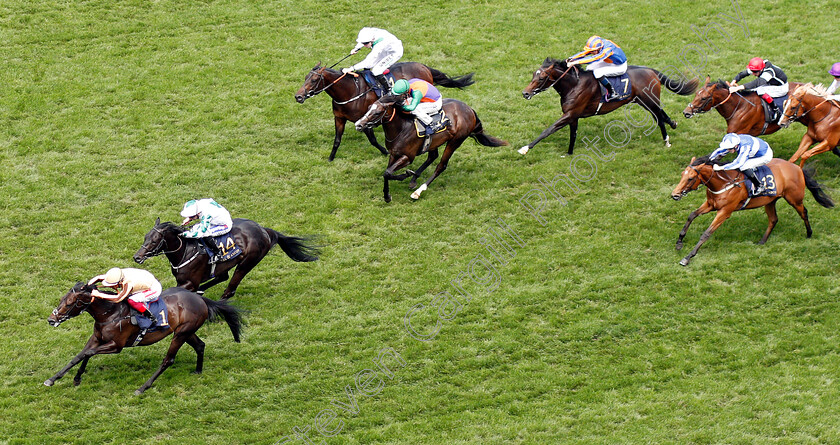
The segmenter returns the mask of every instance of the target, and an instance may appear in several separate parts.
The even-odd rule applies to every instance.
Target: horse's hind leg
[[[435,149],[428,152],[427,158],[416,172],[414,172],[412,179],[409,186],[412,189],[416,188],[417,181],[422,173],[438,156],[438,151]]]
[[[265,252],[255,261],[244,261],[237,266],[227,286],[220,299],[221,300],[226,300],[233,297],[241,281],[249,271],[254,268],[265,255]]]
[[[807,210],[804,205],[801,197],[798,202],[789,196],[785,195],[785,199],[797,212],[803,220],[806,228],[806,237],[809,238],[812,236],[812,229],[809,220]]]
[[[158,370],[139,388],[135,391],[135,395],[139,395],[152,386],[153,382],[159,377],[161,373],[174,363],[174,359],[178,351],[188,337],[190,337],[176,331],[166,355]],[[182,324],[179,328],[184,327]]]
[[[73,382],[74,386],[78,386],[81,382],[81,377],[85,370],[90,357],[85,357],[82,361],[80,367],[75,376],[73,380]]]
[[[776,224],[778,219],[775,206],[777,202],[774,200],[765,206],[765,211],[767,215],[768,219],[768,227],[765,234],[758,243],[761,245],[765,244]]]
[[[467,138],[462,138],[458,139],[453,139],[448,142],[441,157],[441,159],[434,172],[429,178],[429,179],[410,195],[412,199],[419,199],[422,192],[426,190],[436,177],[442,173],[446,169],[450,158],[454,152],[463,142]]]
[[[189,345],[193,347],[197,355],[196,368],[194,373],[198,374],[202,373],[203,369],[203,361],[204,357],[205,343],[194,333],[193,335],[186,339],[186,341]]]

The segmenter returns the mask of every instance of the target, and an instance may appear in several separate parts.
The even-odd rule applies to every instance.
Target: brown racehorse
[[[666,146],[670,146],[670,139],[665,128],[666,122],[673,129],[678,125],[665,113],[660,104],[660,85],[665,85],[667,89],[680,95],[688,95],[694,92],[698,83],[696,79],[684,83],[678,82],[651,68],[640,66],[629,66],[627,70],[632,84],[632,93],[627,99],[600,104],[601,95],[599,83],[591,72],[580,72],[576,66],[570,68],[565,61],[550,58],[546,58],[542,65],[534,74],[531,81],[523,92],[523,98],[529,99],[541,92],[553,87],[561,97],[562,116],[529,144],[520,148],[518,152],[524,155],[539,142],[566,125],[570,127],[570,136],[568,154],[573,154],[579,118],[606,114],[624,105],[634,101],[640,104],[651,113],[659,127]]]
[[[86,311],[94,318],[94,331],[81,352],[56,374],[43,383],[47,386],[53,386],[54,382],[64,376],[72,367],[81,362],[81,366],[74,378],[74,385],[79,385],[89,359],[96,354],[116,354],[133,343],[140,332],[139,327],[130,323],[130,306],[123,302],[115,303],[90,295],[96,286],[79,282],[62,298],[59,304],[48,318],[48,324],[57,328],[61,323]],[[170,288],[163,291],[160,296],[166,304],[168,313],[167,321],[168,329],[152,331],[145,335],[138,345],[143,346],[153,344],[165,338],[170,334],[174,334],[168,350],[160,367],[134,394],[139,395],[149,388],[162,372],[172,365],[177,352],[186,341],[197,353],[196,373],[202,373],[205,345],[195,333],[206,321],[215,321],[220,317],[226,321],[236,342],[240,342],[241,320],[239,311],[232,306],[205,298],[183,288]]]
[[[696,115],[715,109],[726,120],[727,126],[726,133],[747,134],[754,136],[774,133],[782,127],[776,123],[766,124],[764,111],[761,98],[755,92],[729,93],[729,84],[721,80],[714,82],[707,76],[704,86],[697,92],[692,102],[688,104],[683,113],[686,118],[691,118]],[[790,92],[802,83],[789,82]]]
[[[410,170],[403,174],[395,174],[395,172],[409,165],[415,157],[422,154],[424,138],[418,137],[414,122],[414,116],[396,108],[402,96],[386,95],[371,105],[369,110],[355,125],[359,131],[382,124],[385,134],[386,145],[390,154],[388,166],[384,174],[384,200],[390,203],[389,180],[402,180],[412,175],[410,187],[414,188],[420,175],[438,156],[438,147],[446,143],[443,155],[434,172],[427,181],[411,194],[412,199],[419,199],[421,193],[426,190],[433,180],[447,168],[448,161],[454,152],[468,137],[472,137],[482,145],[492,147],[507,145],[507,142],[485,134],[482,124],[474,110],[464,103],[453,99],[443,99],[443,109],[450,121],[450,125],[444,130],[433,135],[428,148],[428,157],[415,173]]]
[[[796,153],[791,157],[790,162],[794,162],[801,157],[800,166],[812,156],[831,150],[840,155],[836,148],[840,140],[840,105],[834,100],[829,99],[827,91],[821,85],[815,86],[809,83],[800,86],[793,91],[785,105],[784,114],[779,124],[783,126],[789,126],[792,121],[798,121],[807,126],[807,130],[801,141]],[[820,143],[809,150],[810,146],[816,142]]]
[[[333,161],[342,138],[345,127],[347,121],[355,122],[365,114],[371,104],[377,100],[376,94],[366,83],[360,75],[345,75],[340,72],[326,67],[322,67],[319,62],[307,75],[302,86],[295,94],[296,102],[303,103],[307,99],[325,90],[332,99],[333,112],[335,120],[335,137],[332,150],[329,157],[329,161]],[[473,73],[455,77],[451,77],[440,71],[416,62],[406,62],[392,65],[390,70],[396,79],[418,78],[443,87],[452,88],[463,88],[473,84]],[[371,144],[383,154],[388,154],[387,150],[377,141],[372,129],[365,129],[364,133]]]
[[[225,300],[232,297],[243,277],[264,258],[274,245],[278,245],[293,261],[304,262],[317,261],[319,252],[317,246],[309,245],[309,238],[288,236],[269,228],[263,227],[251,220],[237,218],[233,220],[233,227],[230,232],[236,245],[242,250],[241,254],[229,260],[216,263],[214,271],[209,262],[209,257],[200,242],[195,239],[179,236],[187,229],[170,222],[161,223],[158,217],[154,226],[145,236],[143,244],[133,257],[138,264],[142,264],[148,258],[162,254],[166,255],[171,265],[171,270],[178,286],[189,290],[202,292],[216,284],[226,281],[230,270],[236,268],[230,281],[221,298]]]
[[[820,205],[829,208],[835,205],[823,191],[810,172],[804,172],[796,165],[781,159],[773,159],[767,165],[771,169],[777,192],[776,196],[762,196],[753,198],[748,201],[747,185],[742,185],[746,180],[743,172],[730,170],[716,171],[712,168],[715,163],[707,157],[693,158],[682,174],[681,180],[670,196],[677,201],[701,185],[706,185],[706,201],[696,210],[689,215],[676,243],[676,250],[683,248],[683,240],[691,223],[696,217],[714,211],[718,212],[711,224],[703,233],[698,242],[688,255],[680,261],[681,265],[686,266],[704,243],[712,234],[734,211],[764,207],[769,221],[768,228],[758,244],[765,244],[778,220],[775,207],[776,201],[782,197],[797,211],[804,221],[806,229],[806,236],[810,238],[812,234],[807,211],[803,204],[805,187],[809,190]]]

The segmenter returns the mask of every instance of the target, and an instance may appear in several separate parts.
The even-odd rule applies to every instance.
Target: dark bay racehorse
[[[443,155],[434,172],[424,184],[411,194],[412,199],[419,199],[421,193],[426,190],[435,178],[447,168],[448,161],[454,152],[468,137],[472,137],[482,145],[493,147],[507,145],[507,142],[485,134],[482,124],[474,110],[464,103],[453,99],[443,99],[443,108],[451,123],[444,131],[433,134],[428,150],[428,157],[415,173],[410,170],[403,174],[395,174],[395,172],[409,165],[417,155],[421,155],[424,139],[417,135],[414,116],[398,109],[397,103],[401,101],[401,97],[396,95],[386,95],[371,105],[369,110],[355,125],[359,131],[382,124],[385,134],[386,145],[390,154],[388,166],[384,174],[384,200],[390,203],[389,180],[403,180],[412,175],[410,187],[414,188],[420,175],[438,156],[438,147],[446,143]]]
[[[531,81],[523,92],[524,99],[529,99],[541,92],[553,87],[560,95],[563,114],[559,119],[540,134],[535,140],[519,149],[519,153],[524,155],[539,142],[566,125],[570,127],[570,136],[568,154],[573,154],[579,118],[606,114],[626,104],[634,101],[650,112],[660,128],[666,146],[670,146],[670,140],[665,127],[666,122],[673,129],[678,125],[665,113],[660,104],[660,85],[665,85],[667,89],[680,95],[688,95],[694,92],[698,83],[697,79],[682,83],[669,78],[655,69],[641,66],[629,66],[627,71],[632,85],[632,93],[627,99],[600,104],[601,95],[599,83],[591,72],[578,70],[577,66],[568,67],[566,61],[550,58],[546,58],[542,65],[534,74]]]
[[[812,231],[803,201],[806,187],[821,206],[829,208],[834,205],[830,198],[826,195],[810,172],[805,172],[796,165],[781,159],[774,159],[766,165],[771,169],[777,191],[777,195],[754,197],[748,201],[748,192],[744,174],[739,171],[727,170],[717,171],[712,168],[715,163],[707,157],[693,158],[683,172],[679,183],[670,196],[677,201],[702,185],[706,185],[706,201],[696,210],[692,212],[680,233],[676,245],[677,251],[683,247],[683,240],[691,223],[696,217],[714,211],[718,212],[711,224],[703,233],[698,242],[689,254],[680,261],[681,266],[688,265],[691,259],[710,236],[734,211],[764,207],[769,221],[768,228],[758,244],[765,244],[778,220],[775,207],[777,199],[783,198],[798,212],[805,224],[807,238],[811,237]]]
[[[294,261],[309,262],[318,260],[318,247],[309,244],[309,238],[302,237],[286,236],[272,229],[263,227],[251,220],[237,218],[233,220],[233,227],[230,232],[242,253],[230,260],[216,263],[213,278],[211,274],[212,266],[208,263],[209,257],[200,242],[195,239],[179,236],[187,229],[169,222],[161,223],[159,217],[155,222],[155,226],[145,235],[144,243],[134,256],[134,260],[140,265],[150,257],[165,254],[170,262],[172,272],[176,280],[177,286],[195,291],[202,291],[227,280],[229,271],[236,267],[232,277],[221,298],[225,300],[232,297],[244,276],[263,259],[274,245],[278,245]]]
[[[339,71],[324,67],[319,62],[307,75],[302,86],[295,95],[297,102],[302,103],[307,99],[325,90],[332,99],[332,104],[335,121],[335,137],[332,150],[329,157],[329,162],[334,159],[342,138],[346,121],[356,122],[366,113],[370,105],[377,100],[376,94],[366,83],[360,75],[344,75]],[[390,70],[396,79],[419,78],[439,86],[450,88],[463,88],[473,84],[473,73],[455,77],[451,77],[440,71],[416,62],[405,62],[392,65]],[[370,143],[384,154],[388,154],[387,150],[378,143],[372,129],[363,129]]]
[[[74,378],[74,385],[79,385],[89,359],[96,354],[116,354],[133,342],[140,332],[140,328],[130,323],[130,306],[123,302],[115,303],[90,295],[96,286],[79,282],[62,298],[59,304],[48,318],[48,323],[55,328],[63,322],[84,312],[88,312],[94,319],[94,331],[81,352],[56,374],[43,383],[47,386],[53,386],[54,382],[64,376],[72,367],[81,362],[81,366]],[[167,307],[169,328],[148,332],[138,345],[144,346],[156,343],[170,335],[174,334],[168,350],[160,367],[134,394],[139,395],[149,388],[162,372],[172,365],[177,352],[186,341],[197,353],[196,373],[202,373],[205,344],[195,333],[206,321],[217,321],[219,317],[226,321],[236,342],[240,342],[241,321],[239,311],[232,306],[206,298],[185,289],[176,287],[164,290],[160,295]]]
[[[831,150],[840,157],[840,151],[837,147],[840,142],[840,106],[827,92],[821,85],[815,86],[809,83],[794,89],[785,105],[784,113],[780,123],[783,127],[789,126],[791,122],[798,121],[807,126],[807,130],[801,141],[795,154],[791,157],[790,162],[794,162],[801,157],[800,166],[812,156]],[[815,147],[809,149],[815,142],[819,142]]]
[[[754,136],[774,133],[782,127],[776,123],[766,124],[762,100],[755,92],[745,92],[729,93],[730,85],[721,79],[712,83],[707,75],[704,86],[697,92],[694,98],[682,112],[687,119],[714,109],[725,119],[727,126],[726,133],[747,134]],[[789,82],[791,92],[801,83]]]

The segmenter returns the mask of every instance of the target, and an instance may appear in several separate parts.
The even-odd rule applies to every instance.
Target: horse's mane
[[[549,57],[547,57],[544,61],[541,67],[542,68],[547,68],[554,65],[558,65],[563,67],[564,68],[568,67],[565,64],[565,59],[557,59]]]
[[[830,95],[825,88],[821,83],[816,85],[809,82],[800,86],[792,93],[800,98],[804,93],[809,93],[817,96],[822,98],[826,98]]]
[[[716,88],[720,88],[727,89],[728,91],[729,86],[724,80],[720,79],[719,79],[715,82],[714,83]]]
[[[384,95],[379,99],[378,100],[381,104],[385,106],[389,106],[393,105],[402,99],[400,95],[391,94],[387,94],[385,95]]]
[[[704,165],[708,164],[709,165],[721,165],[724,163],[721,161],[716,160],[711,162],[709,154],[705,156],[699,157],[694,160],[690,165],[691,166]]]
[[[185,232],[187,229],[184,227],[175,223],[167,221],[168,222],[163,222],[158,225],[164,227],[161,227],[165,230],[170,230],[174,231],[179,234]]]

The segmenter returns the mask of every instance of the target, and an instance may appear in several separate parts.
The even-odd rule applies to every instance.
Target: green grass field
[[[840,214],[805,196],[815,236],[806,240],[803,223],[789,205],[779,203],[779,223],[766,246],[756,244],[767,226],[764,211],[738,212],[717,231],[687,268],[673,245],[687,215],[705,199],[702,191],[675,202],[669,196],[689,158],[711,153],[724,134],[724,118],[713,112],[688,121],[680,114],[691,98],[662,91],[664,108],[679,124],[665,149],[657,131],[646,135],[638,127],[624,147],[600,146],[615,159],[601,161],[565,204],[547,202],[539,222],[519,201],[546,179],[574,170],[575,158],[565,157],[569,130],[560,130],[523,157],[516,152],[560,116],[560,100],[552,91],[524,101],[520,93],[545,57],[568,57],[595,32],[622,45],[633,64],[697,71],[728,80],[757,54],[784,68],[791,80],[830,83],[826,69],[839,59],[832,45],[840,36],[831,20],[832,2],[771,1],[734,4],[727,1],[673,2],[434,1],[420,6],[404,3],[225,1],[13,2],[0,5],[0,163],[0,352],[0,443],[308,443],[389,444],[840,443],[837,253]],[[51,388],[41,384],[80,351],[93,326],[87,313],[51,329],[45,319],[72,285],[116,266],[126,267],[156,218],[175,221],[186,199],[214,197],[234,213],[290,235],[320,234],[325,245],[319,263],[294,263],[277,250],[242,282],[233,302],[248,313],[242,344],[236,344],[224,324],[205,325],[198,333],[207,345],[204,374],[193,376],[195,353],[189,346],[143,396],[132,395],[160,364],[169,341],[92,359],[80,387],[72,386],[73,371]],[[335,162],[327,162],[334,132],[329,98],[323,94],[298,105],[292,96],[318,61],[331,65],[350,50],[361,26],[385,27],[405,42],[404,61],[420,61],[454,76],[475,71],[477,83],[465,90],[441,90],[476,109],[488,133],[511,142],[509,147],[487,148],[469,140],[454,154],[447,171],[414,203],[407,183],[392,183],[393,203],[383,203],[381,174],[387,161],[349,126]],[[813,158],[818,180],[840,201],[840,159],[829,153]],[[765,138],[780,158],[791,157],[805,129],[798,124]],[[580,121],[577,152],[585,154],[583,137],[602,137],[606,125],[625,116],[619,112]],[[499,232],[511,248],[501,260],[485,249],[489,228]],[[162,256],[143,264],[167,287],[176,284]],[[691,248],[713,217],[696,219],[685,241]],[[498,231],[501,219],[520,240]],[[223,289],[216,286],[206,296],[218,299]]]

